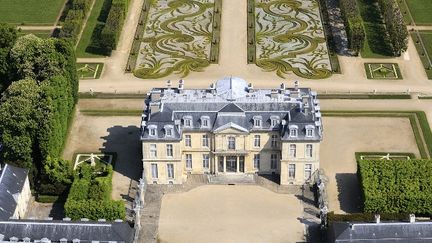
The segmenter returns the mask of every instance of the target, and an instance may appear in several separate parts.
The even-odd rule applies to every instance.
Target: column
[[[223,173],[227,172],[226,171],[226,161],[227,161],[225,156],[223,156]]]
[[[214,156],[213,161],[213,167],[214,165],[213,169],[214,167],[213,173],[216,174],[218,173],[218,162],[219,164],[218,159],[219,157],[218,156]]]
[[[236,168],[236,172],[239,173],[239,166],[240,164],[239,163],[240,159],[239,161],[239,156],[236,156],[236,166],[237,164]]]

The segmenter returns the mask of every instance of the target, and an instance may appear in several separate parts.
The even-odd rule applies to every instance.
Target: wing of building
[[[207,89],[184,89],[184,83],[180,82],[178,87],[154,88],[145,102],[146,108],[142,116],[141,137],[145,175],[148,183],[169,184],[181,184],[186,180],[188,174],[263,174],[279,174],[281,184],[302,184],[310,179],[314,171],[319,168],[319,147],[323,132],[319,102],[316,97],[316,93],[307,88],[287,87],[283,84],[274,89],[254,89],[253,85],[239,78],[226,78],[216,82]]]

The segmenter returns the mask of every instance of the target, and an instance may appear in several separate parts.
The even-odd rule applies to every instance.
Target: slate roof
[[[432,222],[416,222],[412,223],[406,222],[392,222],[370,223],[360,223],[336,222],[332,224],[333,242],[359,242],[363,243],[370,242],[389,243],[394,242],[403,243],[432,242]]]
[[[0,241],[8,240],[12,237],[17,237],[20,241],[27,236],[31,241],[40,240],[43,238],[47,238],[53,242],[58,242],[63,238],[67,239],[69,243],[74,239],[79,239],[81,243],[85,242],[98,241],[103,242],[113,241],[129,243],[133,242],[134,230],[125,222],[85,222],[81,221],[77,222],[73,221],[21,220],[11,220],[7,221],[0,221]]]
[[[0,173],[1,173],[0,178],[0,220],[6,220],[13,216],[17,205],[17,201],[20,194],[22,190],[28,174],[28,169],[25,169],[6,164],[1,170]]]
[[[145,102],[147,107],[142,117],[141,130],[141,140],[181,140],[183,131],[213,131],[230,122],[242,127],[250,132],[263,131],[279,131],[282,140],[308,141],[320,141],[322,137],[322,125],[319,104],[315,93],[308,88],[287,88],[283,85],[277,89],[253,89],[252,85],[241,79],[230,77],[218,81],[208,89],[183,89],[183,84],[177,88],[154,88]],[[298,129],[298,137],[289,137],[289,125],[296,125]],[[165,137],[165,128],[168,124],[174,127],[173,136]],[[262,126],[258,128],[253,126],[255,117],[262,117]],[[315,132],[312,137],[306,137],[306,126],[313,128]],[[187,116],[192,119],[192,127],[184,127],[184,120]],[[149,127],[157,127],[157,136],[149,136]],[[202,127],[202,118],[208,116],[210,127]],[[271,120],[275,118],[279,119],[279,124],[271,127]]]

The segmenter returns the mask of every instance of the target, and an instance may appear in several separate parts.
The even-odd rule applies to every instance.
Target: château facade
[[[299,185],[307,182],[319,167],[319,148],[323,130],[319,103],[316,93],[307,88],[287,88],[283,83],[276,89],[254,89],[253,85],[241,79],[232,77],[220,80],[206,89],[185,89],[182,80],[177,87],[153,88],[145,102],[146,107],[142,116],[141,129],[141,136],[144,172],[147,183],[156,184],[180,184],[186,181],[188,174],[211,174],[215,175],[226,174],[276,174],[280,176],[280,185]]]

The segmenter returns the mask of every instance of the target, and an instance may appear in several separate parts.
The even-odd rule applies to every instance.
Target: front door
[[[237,172],[237,157],[235,156],[228,156],[226,159],[226,172]]]
[[[245,173],[244,172],[244,156],[240,156],[239,159],[239,172]]]

